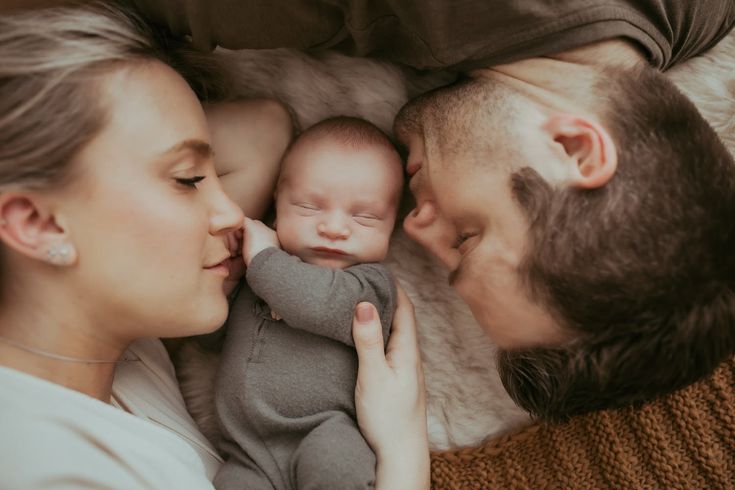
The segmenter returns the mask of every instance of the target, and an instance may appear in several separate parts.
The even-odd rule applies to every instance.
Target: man
[[[735,351],[735,263],[731,252],[735,235],[735,164],[723,144],[693,106],[665,77],[649,66],[633,46],[622,41],[606,41],[542,58],[533,58],[472,72],[469,79],[414,100],[402,109],[395,123],[396,135],[409,147],[408,168],[418,208],[403,222],[406,232],[434,254],[452,271],[450,280],[489,336],[503,349],[498,362],[504,384],[519,405],[546,418],[559,419],[588,411],[645,401],[688,384],[708,373]]]

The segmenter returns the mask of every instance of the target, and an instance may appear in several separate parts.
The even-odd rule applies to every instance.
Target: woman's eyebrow
[[[185,150],[192,151],[197,157],[199,159],[205,160],[214,156],[214,152],[210,144],[202,140],[194,139],[188,139],[176,144],[162,153],[161,156],[166,156],[178,153]]]

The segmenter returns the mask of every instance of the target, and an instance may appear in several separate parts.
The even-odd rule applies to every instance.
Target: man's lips
[[[410,177],[414,175],[422,166],[422,162],[420,161],[413,161],[415,162],[410,162],[407,164],[406,171],[409,176]]]
[[[318,253],[332,254],[339,255],[348,255],[345,251],[338,249],[326,247],[313,247],[312,250]]]

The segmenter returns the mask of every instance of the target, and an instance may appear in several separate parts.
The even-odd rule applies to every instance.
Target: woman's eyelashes
[[[205,176],[196,176],[188,178],[175,178],[174,180],[180,185],[188,188],[195,189],[197,188],[197,184],[206,178]]]

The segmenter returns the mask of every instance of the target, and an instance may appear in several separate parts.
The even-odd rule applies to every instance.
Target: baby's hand
[[[280,244],[275,231],[260,221],[251,219],[246,217],[244,220],[243,234],[243,242],[242,255],[246,265],[249,266],[251,261],[258,253],[267,248],[272,247],[280,248]]]

